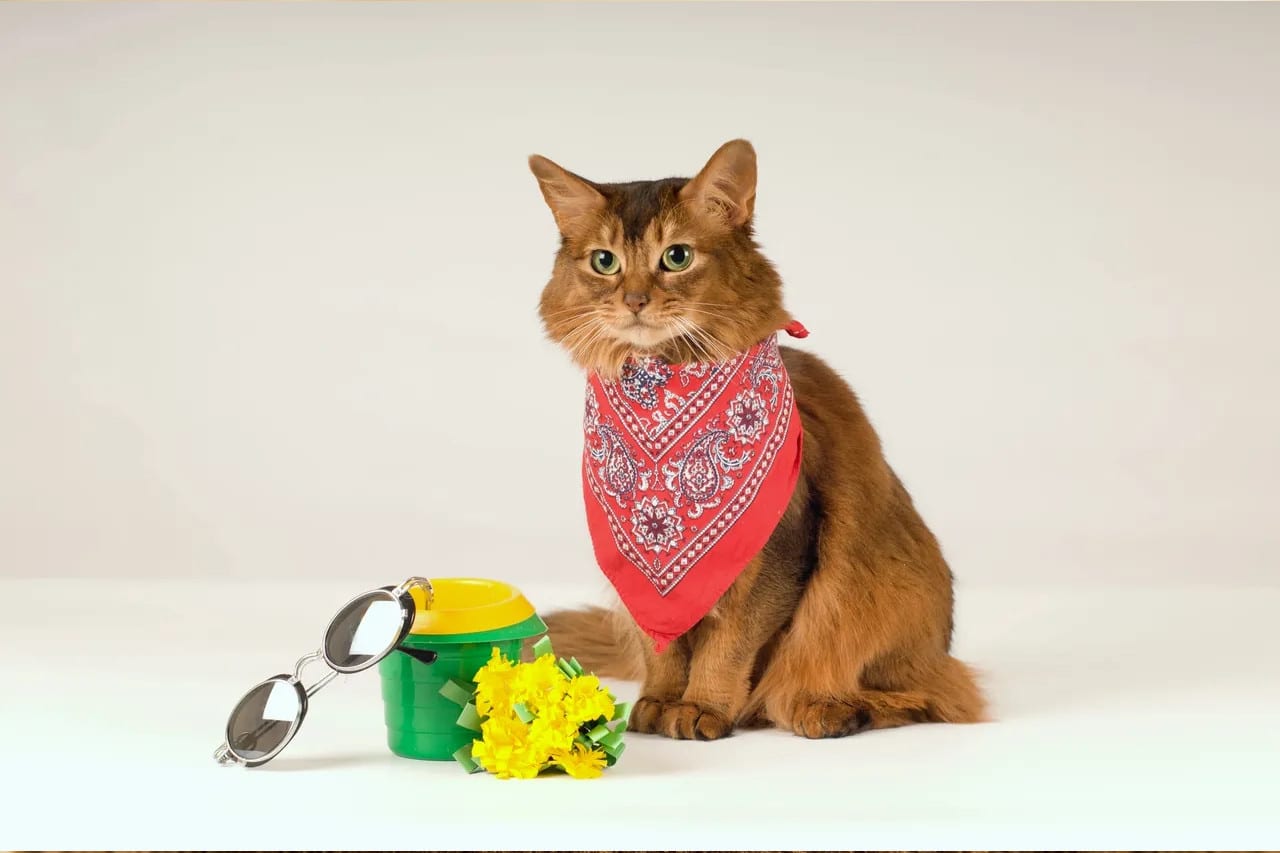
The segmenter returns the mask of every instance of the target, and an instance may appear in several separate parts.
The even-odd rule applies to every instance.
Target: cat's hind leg
[[[831,695],[799,694],[787,709],[779,709],[780,723],[800,735],[810,738],[842,737],[871,729],[890,728],[914,723],[937,722],[970,723],[985,720],[985,705],[972,673],[964,663],[946,655],[927,663],[915,658],[907,671],[890,674],[881,666],[869,666],[862,676],[860,689]],[[905,689],[875,689],[881,685]]]
[[[808,737],[832,737],[920,722],[973,722],[983,719],[985,706],[971,670],[948,653],[951,628],[950,578],[940,557],[908,562],[893,556],[865,563],[846,558],[847,549],[834,536],[823,541],[822,558],[787,629],[751,697],[746,712],[761,711],[778,726]]]

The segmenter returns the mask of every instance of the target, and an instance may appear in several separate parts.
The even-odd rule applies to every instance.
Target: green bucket
[[[546,626],[522,595],[511,586],[494,581],[463,578],[431,580],[435,598],[430,610],[419,609],[413,630],[400,645],[410,651],[397,650],[379,662],[388,744],[392,752],[401,757],[425,760],[451,760],[455,752],[477,737],[475,732],[456,725],[461,708],[438,692],[448,680],[471,681],[496,648],[509,659],[518,660],[525,641],[546,633]]]

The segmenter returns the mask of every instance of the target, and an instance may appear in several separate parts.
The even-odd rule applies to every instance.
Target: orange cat
[[[807,737],[833,737],[920,721],[973,722],[984,717],[984,701],[968,667],[950,655],[953,603],[952,576],[936,541],[883,456],[879,441],[850,387],[825,362],[805,352],[782,348],[805,438],[799,482],[770,540],[705,617],[659,654],[622,608],[558,612],[546,618],[559,653],[574,656],[601,675],[644,679],[632,716],[632,729],[680,738],[716,740],[740,725],[777,725]],[[752,239],[756,189],[756,154],[748,142],[737,139],[721,147],[696,177],[614,184],[590,182],[537,155],[529,161],[563,239],[539,308],[549,337],[563,345],[577,364],[607,379],[617,378],[629,357],[658,357],[672,364],[727,359],[774,334],[793,319],[783,306],[780,277]]]

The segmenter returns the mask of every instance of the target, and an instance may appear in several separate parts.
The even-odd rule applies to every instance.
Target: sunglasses
[[[329,622],[320,649],[299,659],[292,674],[275,675],[254,686],[237,703],[227,721],[224,741],[214,753],[215,760],[224,765],[259,766],[276,757],[295,736],[307,712],[309,698],[339,675],[359,672],[370,668],[398,649],[430,664],[436,657],[433,652],[399,647],[413,625],[418,607],[410,591],[416,588],[425,594],[425,610],[433,604],[433,588],[426,578],[412,577],[396,587],[384,587],[363,593],[350,600]],[[314,662],[323,662],[329,671],[311,687],[304,687],[301,678],[302,669]]]

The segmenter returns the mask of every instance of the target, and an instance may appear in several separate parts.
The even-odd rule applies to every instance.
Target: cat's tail
[[[638,632],[627,621],[625,615],[602,607],[592,607],[552,612],[543,616],[557,657],[576,658],[585,670],[602,677],[634,681],[644,679],[643,652],[639,644]]]

